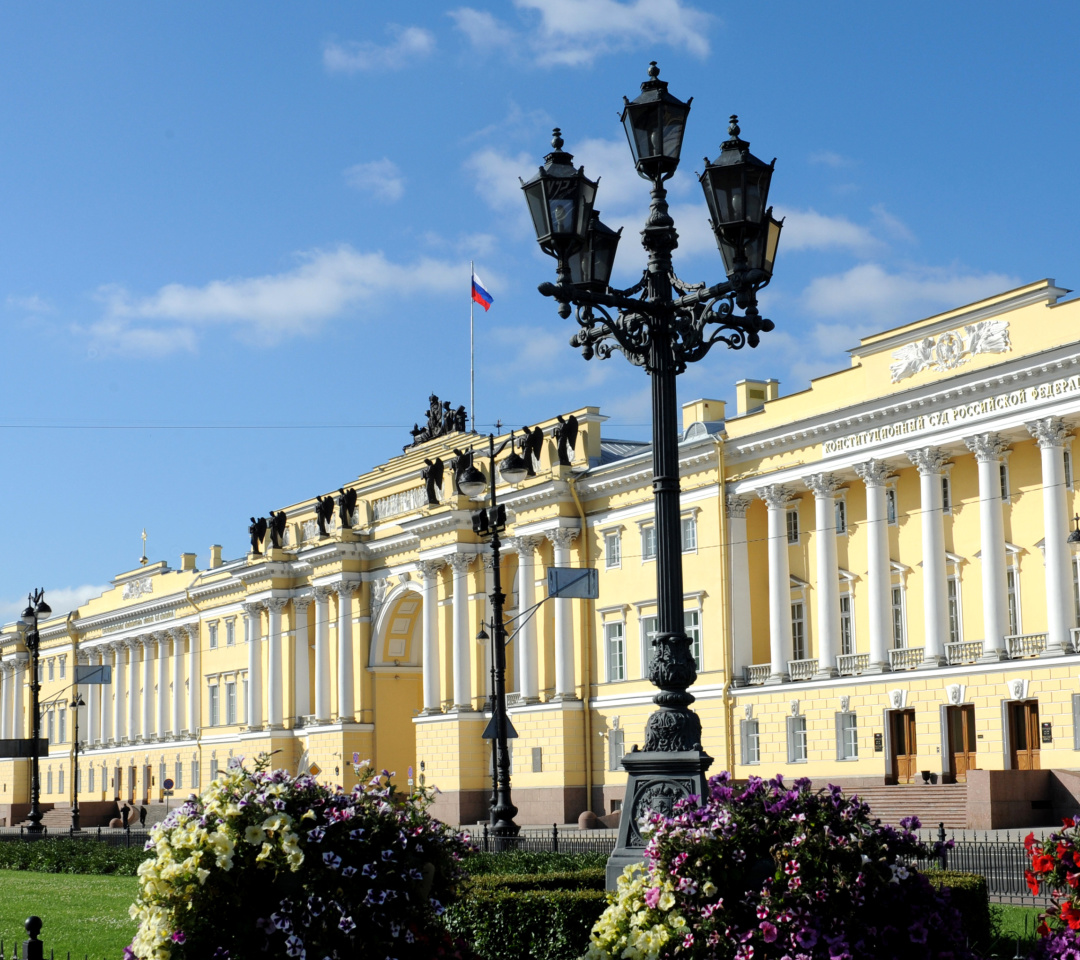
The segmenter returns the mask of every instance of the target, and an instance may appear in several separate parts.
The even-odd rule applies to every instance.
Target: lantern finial
[[[730,117],[728,132],[731,137],[738,138],[741,132],[738,122],[738,116],[733,114]]]
[[[561,129],[557,127],[553,129],[552,141],[551,142],[553,148],[557,151],[561,151],[564,144],[561,134]]]
[[[651,61],[648,71],[647,71],[650,78],[655,80],[659,75],[660,70],[659,69],[656,61]]]

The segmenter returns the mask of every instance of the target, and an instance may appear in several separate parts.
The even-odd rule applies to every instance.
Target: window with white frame
[[[846,505],[846,500],[839,498],[834,501],[834,514],[835,534],[844,536],[847,532]]]
[[[750,718],[740,722],[742,764],[760,764],[760,739],[759,724],[757,719]]]
[[[236,683],[228,680],[225,684],[225,723],[229,725],[236,724],[237,718]]]
[[[791,507],[786,512],[786,525],[787,541],[789,545],[794,545],[799,543],[800,533],[798,507]]]
[[[643,561],[655,560],[657,553],[656,528],[654,524],[649,524],[641,527],[641,553]]]
[[[610,682],[626,680],[625,638],[623,622],[609,622],[604,624],[604,629],[607,667],[608,673],[606,679]]]
[[[953,575],[947,578],[947,606],[950,643],[958,643],[962,641],[962,620],[959,576]]]
[[[1008,634],[1017,635],[1021,633],[1019,594],[1019,583],[1018,572],[1015,566],[1010,565],[1006,569],[1007,600],[1008,618]],[[1077,567],[1074,563],[1074,578]],[[1080,620],[1080,614],[1077,619]]]
[[[1009,471],[1007,461],[1003,459],[999,464],[1000,495],[1003,502],[1008,502],[1010,498]]]
[[[178,758],[174,764],[174,774],[173,778],[174,782],[174,789],[182,789],[183,785],[183,764]]]
[[[58,793],[63,794],[65,791],[65,767],[61,765],[58,772]]]
[[[942,496],[942,513],[950,516],[952,512],[951,478],[947,475],[941,476]]]
[[[192,778],[191,787],[197,789],[200,785],[200,766],[198,758],[193,758],[191,766],[192,770]]]
[[[804,604],[801,600],[791,602],[792,644],[792,656],[794,660],[803,660],[807,658],[805,623],[805,609]]]
[[[89,768],[88,786],[89,792],[95,792],[95,768],[92,763]]]
[[[59,743],[67,742],[67,713],[66,708],[60,707],[58,711]]]
[[[692,514],[681,518],[681,548],[683,553],[692,553],[697,551],[697,529],[696,516]]]
[[[604,538],[605,565],[607,569],[619,568],[621,565],[621,532],[616,530],[605,533]]]
[[[215,726],[219,725],[220,716],[219,711],[219,688],[216,681],[208,685],[208,726]]]
[[[684,611],[684,630],[690,641],[690,651],[695,663],[696,670],[700,672],[704,669],[703,662],[701,636],[701,618],[699,610]]]
[[[787,721],[787,750],[789,763],[806,762],[808,758],[807,721],[804,716],[788,716]]]
[[[844,711],[836,713],[837,760],[854,760],[858,758],[858,736],[857,715],[853,712]]]
[[[248,713],[249,697],[249,680],[245,674],[243,681],[243,689],[242,687],[243,700],[244,722],[250,722],[250,717]]]
[[[50,794],[53,793],[53,772],[50,766],[47,771],[47,776],[46,793]]]
[[[159,763],[158,778],[157,784],[159,787],[163,787],[164,782],[167,777],[167,769],[165,760],[161,759]]]
[[[618,771],[623,769],[622,760],[625,754],[625,738],[623,729],[614,729],[608,732],[608,770],[613,772]]]
[[[891,589],[891,604],[893,643],[893,649],[901,649],[906,647],[906,616],[903,586],[893,585]]]
[[[212,622],[208,624],[208,646],[212,649],[218,646],[218,622]]]
[[[53,658],[49,658],[47,661],[48,678],[49,682],[54,680],[54,674],[55,664]]]
[[[853,614],[852,609],[852,598],[850,592],[840,593],[840,627],[841,655],[852,655],[855,651]]]
[[[640,639],[642,654],[644,676],[648,676],[655,653],[652,642],[658,627],[658,617],[654,615],[640,617]]]
[[[886,513],[888,525],[897,525],[898,521],[897,492],[893,486],[886,489]]]
[[[235,618],[230,618],[225,621],[226,633],[226,645],[231,646],[235,644]]]
[[[47,736],[50,743],[55,742],[55,710],[49,710],[47,717]]]
[[[59,675],[60,679],[66,679],[66,656],[59,656]]]

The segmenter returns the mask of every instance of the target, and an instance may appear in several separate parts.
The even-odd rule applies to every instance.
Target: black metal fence
[[[489,834],[488,826],[484,824],[481,834],[472,833],[472,840],[482,852],[512,852],[516,851],[562,853],[573,854],[595,852],[610,854],[614,849],[617,838],[617,831],[559,831],[558,826],[553,824],[551,830],[523,830],[514,838],[495,838]]]
[[[20,827],[0,828],[0,841],[27,841],[32,842],[39,839],[56,838],[83,840],[96,840],[111,846],[124,847],[143,847],[149,836],[150,828],[137,826],[128,829],[118,828],[92,828],[80,831],[62,830],[49,831],[46,826],[41,833],[31,833]]]

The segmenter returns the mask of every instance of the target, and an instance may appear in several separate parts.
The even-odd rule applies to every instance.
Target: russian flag
[[[472,276],[472,285],[471,296],[472,300],[481,305],[486,312],[489,308],[493,301],[491,294],[487,291],[477,275],[473,271]]]

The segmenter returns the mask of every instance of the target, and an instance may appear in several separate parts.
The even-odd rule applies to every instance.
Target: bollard
[[[43,960],[44,956],[43,944],[38,938],[42,928],[42,920],[36,916],[30,916],[23,925],[31,938],[24,942],[23,960]]]
[[[940,852],[940,856],[941,868],[943,871],[947,869],[947,860],[948,858],[947,851],[944,845],[947,838],[943,822],[939,822],[938,840],[942,845]]]
[[[552,853],[558,853],[558,831],[557,824],[553,823],[552,836]]]
[[[483,827],[483,850],[485,853],[489,852],[489,839],[488,826],[486,822]]]

